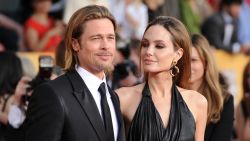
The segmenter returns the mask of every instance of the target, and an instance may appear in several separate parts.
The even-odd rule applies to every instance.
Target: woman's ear
[[[80,45],[77,39],[72,38],[72,46],[74,51],[77,52],[80,50]]]
[[[180,48],[176,51],[175,60],[179,61],[178,60],[183,56],[183,50],[184,49]]]

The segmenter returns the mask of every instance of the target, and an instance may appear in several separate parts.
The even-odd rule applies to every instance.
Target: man
[[[248,48],[249,47],[243,46],[242,47],[238,41],[237,31],[237,21],[239,16],[240,8],[242,0],[222,0],[220,4],[221,5],[220,12],[216,13],[210,17],[206,20],[205,21],[202,26],[202,34],[207,38],[211,45],[218,49],[220,49],[233,53],[240,53],[238,52],[246,53]]]
[[[69,22],[66,31],[65,43],[66,47],[65,67],[66,73],[53,81],[43,84],[36,89],[31,97],[31,98],[28,108],[26,120],[24,124],[25,136],[26,141],[125,141],[124,127],[117,95],[108,88],[105,76],[105,72],[114,69],[112,64],[115,51],[115,34],[116,24],[114,18],[106,8],[102,6],[92,5],[80,9],[74,13]]]
[[[239,31],[238,33],[239,37],[239,41],[241,44],[249,47],[249,52],[246,54],[250,55],[250,25],[249,27],[250,19],[250,0],[244,0],[244,1],[241,6],[240,14],[239,19]]]

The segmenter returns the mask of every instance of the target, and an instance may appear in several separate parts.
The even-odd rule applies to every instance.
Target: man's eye
[[[98,40],[102,38],[99,37],[94,37],[90,39],[94,40]]]
[[[115,37],[111,37],[113,36],[107,38],[110,40],[115,40]]]

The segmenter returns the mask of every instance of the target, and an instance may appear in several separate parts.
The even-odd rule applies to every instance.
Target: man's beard
[[[97,64],[95,65],[97,65],[99,70],[104,70],[104,71],[106,75],[110,75],[114,69],[114,65],[115,64],[111,63],[107,65],[106,65],[96,62]]]

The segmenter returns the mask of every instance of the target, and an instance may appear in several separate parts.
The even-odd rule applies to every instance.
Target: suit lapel
[[[113,102],[116,114],[116,115],[118,122],[118,134],[117,141],[120,141],[122,137],[123,131],[124,133],[123,126],[123,121],[121,113],[120,108],[119,100],[115,92],[113,90],[112,91],[110,87],[108,87],[110,95],[111,95],[112,102]]]
[[[100,140],[104,140],[106,135],[105,134],[104,126],[96,104],[94,99],[83,80],[82,80],[80,75],[74,69],[74,71],[67,73],[67,75],[72,85],[73,89],[73,95],[74,95],[81,106],[81,107],[86,115],[87,115],[88,119],[95,130]]]

